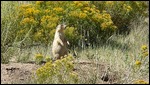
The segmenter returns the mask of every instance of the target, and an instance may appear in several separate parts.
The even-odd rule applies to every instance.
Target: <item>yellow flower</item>
[[[74,82],[77,82],[78,80],[78,75],[77,73],[73,71],[74,66],[72,62],[71,61],[72,56],[70,55],[69,55],[64,58],[57,60],[56,61],[52,63],[52,61],[47,62],[44,66],[41,67],[36,70],[37,80],[38,78],[39,82],[43,83],[44,82],[48,79],[50,79],[58,77],[59,78],[59,82],[60,80],[65,81],[64,77],[67,76]],[[65,72],[65,74],[70,74],[68,75],[64,75],[63,72]],[[41,54],[36,54],[39,55]],[[61,81],[60,83],[62,83]]]
[[[37,54],[35,57],[36,64],[37,62],[39,64],[43,59],[43,55],[42,54]]]
[[[87,14],[86,16],[86,13],[79,13],[79,18],[86,18]]]
[[[31,15],[32,15],[32,14],[34,11],[34,9],[32,8],[27,8],[26,10],[26,14]]]
[[[33,13],[35,14],[39,14],[40,12],[40,10],[34,10]]]
[[[35,24],[36,22],[33,17],[29,17],[31,18],[24,18],[20,23],[21,25],[28,24]]]
[[[19,34],[20,33],[21,35],[24,31],[25,30],[20,30]]]
[[[105,22],[101,24],[102,30],[106,30],[105,29],[110,27],[113,26],[113,22],[111,21],[107,22]]]
[[[144,57],[148,56],[148,52],[146,51],[141,54],[143,54],[143,58]]]
[[[37,6],[38,5],[42,3],[43,2],[45,1],[36,1]]]
[[[136,65],[140,66],[141,64],[141,62],[137,60],[135,63],[135,65]]]
[[[96,9],[96,12],[99,13],[100,13],[100,11]]]
[[[75,82],[79,81],[78,80],[78,74],[76,72],[72,72],[71,71],[70,76],[74,81]]]
[[[127,6],[127,9],[132,10],[131,6]]]
[[[111,19],[111,18],[110,14],[106,14],[108,13],[104,14],[103,15],[102,14],[103,18],[110,19]]]
[[[131,6],[124,4],[123,7],[123,9],[127,11],[128,12],[130,12],[132,10]]]
[[[114,4],[113,1],[106,1],[106,5],[113,5]]]
[[[55,63],[55,64],[60,65],[61,63],[61,61],[60,60],[56,60]]]
[[[135,84],[147,84],[149,83],[143,80],[138,80],[133,83]]]
[[[30,18],[25,18],[20,22],[23,24],[30,22]]]
[[[42,57],[42,54],[36,54],[36,57]]]
[[[103,10],[102,13],[106,13],[108,11]]]
[[[88,11],[89,9],[90,11],[90,7],[85,7],[84,9]]]
[[[89,12],[85,10],[82,12],[86,13]]]
[[[102,15],[100,14],[94,14],[92,17],[93,20],[97,22],[100,22],[102,19]]]
[[[48,20],[52,18],[51,16],[46,16],[44,15],[41,20],[43,22],[46,20]]]
[[[36,57],[36,59],[40,59],[44,57],[43,56],[42,54],[37,54]]]
[[[91,13],[94,14],[96,12],[95,9],[96,8],[90,8]]]
[[[58,22],[59,18],[54,16],[43,16],[41,20],[41,25],[44,26],[45,29],[53,29],[57,24],[56,23]],[[54,22],[55,22],[55,23],[54,24]]]
[[[71,11],[69,15],[69,16],[78,17],[79,13],[78,15],[78,12],[74,11]]]
[[[23,4],[25,5],[21,5],[20,8],[23,9],[28,8],[32,6],[31,4]]]
[[[76,7],[82,7],[83,5],[81,1],[73,1],[73,3],[74,3]]]
[[[84,1],[84,5],[87,6],[89,6],[90,1]]]
[[[124,4],[122,5],[125,7],[128,5]]]
[[[139,7],[140,3],[136,1],[137,2],[135,2],[138,7]]]
[[[44,66],[49,68],[50,67],[54,66],[52,65],[52,61],[48,61],[50,62],[47,62]]]
[[[40,31],[36,33],[36,36],[40,37],[42,34]]]
[[[71,71],[70,76],[75,77],[79,76],[78,75],[76,72],[72,72]]]
[[[78,1],[73,1],[74,4],[78,4],[80,2]]]
[[[117,29],[117,26],[112,26],[112,29],[115,30]]]
[[[130,12],[132,10],[131,6],[127,6],[126,8],[127,12]]]
[[[107,24],[105,23],[103,23],[101,24],[102,30],[105,30],[107,28]]]
[[[78,3],[77,6],[78,7],[82,7],[84,5],[82,3]]]
[[[60,12],[64,11],[63,10],[63,8],[57,7],[52,9],[55,11]]]
[[[97,6],[93,5],[90,7],[94,8]]]
[[[108,27],[109,26],[113,24],[113,23],[114,22],[110,21],[108,22],[107,23]]]
[[[69,54],[66,58],[68,61],[71,61],[75,58]]]
[[[141,48],[141,50],[146,50],[147,48],[147,46],[146,45],[142,45]]]
[[[46,8],[45,13],[49,13],[50,11],[51,10],[47,9]]]

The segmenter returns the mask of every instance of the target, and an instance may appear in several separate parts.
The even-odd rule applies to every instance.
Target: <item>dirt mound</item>
[[[83,84],[84,83],[90,83],[94,84],[93,83],[97,84],[100,83],[98,84],[109,83],[114,83],[118,78],[117,74],[118,72],[111,71],[109,68],[109,65],[106,64],[101,62],[99,65],[99,63],[95,63],[90,61],[79,61],[77,62],[73,62],[77,65],[74,66],[76,66],[74,70],[75,71],[79,74],[79,77]],[[8,84],[17,83],[22,84],[29,83],[29,80],[30,82],[32,77],[33,71],[34,73],[36,69],[42,66],[38,65],[37,65],[33,63],[11,63],[9,64],[1,64],[1,84]]]
[[[110,69],[110,65],[107,64],[103,62],[99,63],[97,63],[89,61],[79,61],[76,66],[76,70],[80,76],[80,80],[84,82],[82,83],[97,84],[112,84],[116,83],[119,78],[119,72],[113,71]]]
[[[24,83],[21,81],[26,81],[31,78],[31,76],[32,72],[36,70],[39,66],[35,64],[30,64],[16,63],[12,63],[8,64],[1,64],[1,83],[4,84],[19,83]]]

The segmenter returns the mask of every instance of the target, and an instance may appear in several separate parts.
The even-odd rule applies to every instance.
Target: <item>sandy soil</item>
[[[16,83],[22,83],[22,81],[28,81],[26,80],[30,79],[32,72],[34,72],[39,66],[35,64],[31,64],[27,63],[26,64],[24,63],[12,63],[8,64],[1,64],[1,84],[5,84]]]
[[[98,83],[96,84],[101,83],[99,84],[108,83],[115,83],[115,82],[117,79],[117,72],[112,72],[109,70],[109,66],[103,63],[101,64],[96,64],[89,61],[78,61],[78,63],[76,63],[76,67],[75,67],[74,71],[78,72],[79,76],[80,74],[80,79],[86,83],[92,82],[88,79],[90,79],[90,76],[93,83]],[[9,64],[1,64],[1,84],[10,84],[15,83],[19,84],[24,83],[29,83],[28,80],[31,80],[33,72],[35,72],[35,71],[39,66],[40,68],[40,66],[33,63],[11,63]],[[92,80],[93,76],[97,76],[97,79],[94,81]],[[87,82],[88,81],[90,82]]]

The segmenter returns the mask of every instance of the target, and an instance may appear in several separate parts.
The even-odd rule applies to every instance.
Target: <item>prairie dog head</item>
[[[56,27],[56,31],[63,32],[61,31],[65,30],[66,26],[65,24],[60,24]]]

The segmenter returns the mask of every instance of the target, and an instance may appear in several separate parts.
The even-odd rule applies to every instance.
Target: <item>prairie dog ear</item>
[[[67,25],[63,24],[61,24],[61,28],[64,28],[65,29]]]

